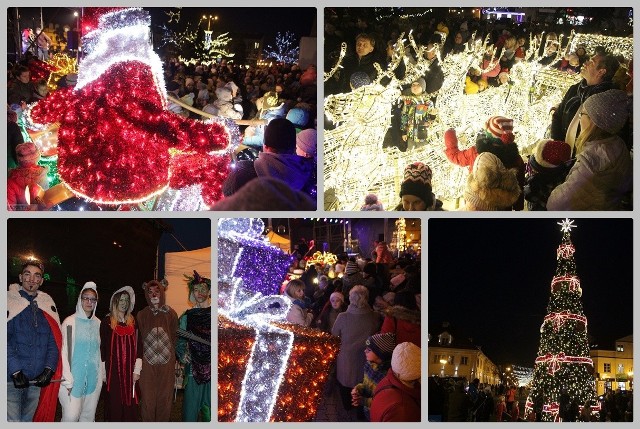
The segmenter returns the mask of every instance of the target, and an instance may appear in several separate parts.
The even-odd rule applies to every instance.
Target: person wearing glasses
[[[50,384],[59,363],[60,333],[59,316],[53,299],[47,294],[39,290],[44,280],[44,265],[38,260],[28,260],[23,265],[19,278],[20,284],[10,284],[7,294],[7,372],[8,377],[7,390],[7,421],[52,421],[55,414],[55,398],[59,385],[56,383]]]
[[[612,89],[591,96],[584,102],[578,114],[582,131],[576,141],[576,161],[570,170],[564,182],[556,187],[551,193],[547,202],[547,210],[622,210],[630,208],[633,177],[633,167],[630,152],[625,142],[618,134],[625,125],[629,117],[631,100],[624,90]]]
[[[65,319],[62,325],[62,350],[61,354],[63,379],[58,396],[62,409],[62,422],[91,422],[95,420],[95,415],[103,381],[103,374],[101,366],[100,339],[100,321],[95,315],[98,299],[97,288],[95,282],[86,282],[79,295],[75,313]]]

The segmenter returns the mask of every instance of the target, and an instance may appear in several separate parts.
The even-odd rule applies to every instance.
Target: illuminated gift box
[[[260,360],[259,366],[265,377],[253,386],[247,385],[247,370],[251,363],[252,353],[260,341],[256,341],[256,335],[260,336],[264,345],[270,350],[264,356],[268,358],[277,352],[271,349],[288,335],[271,331],[259,333],[243,324],[235,323],[220,314],[218,325],[218,422],[241,421],[281,421],[300,422],[311,421],[315,418],[319,402],[331,367],[336,359],[339,349],[340,339],[318,330],[288,323],[272,322],[272,326],[285,331],[293,336],[293,344],[284,347],[290,349],[289,356],[281,372],[275,367],[279,362],[266,363]],[[254,403],[267,404],[276,392],[275,399],[270,409],[259,410],[254,408]]]
[[[293,257],[272,245],[263,237],[264,225],[261,219],[237,218],[226,218],[219,221],[218,234],[219,263],[218,268],[218,278],[223,280],[232,279],[242,279],[244,288],[253,293],[260,293],[264,295],[277,294]]]
[[[218,420],[226,422],[310,421],[314,419],[329,372],[337,356],[340,340],[321,331],[287,323],[286,316],[292,304],[290,297],[276,294],[286,274],[291,257],[262,239],[265,224],[259,219],[220,219],[218,226],[219,267],[218,300],[219,315],[218,324],[218,363],[219,399]]]

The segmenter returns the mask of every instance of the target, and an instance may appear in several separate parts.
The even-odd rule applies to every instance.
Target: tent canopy
[[[211,247],[189,251],[175,252],[167,252],[165,255],[165,277],[169,283],[166,293],[166,303],[174,309],[179,316],[191,307],[187,283],[184,275],[192,276],[195,269],[202,277],[211,278]]]
[[[290,239],[283,237],[272,231],[269,231],[267,235],[268,240],[272,245],[276,246],[287,253],[290,253]]]

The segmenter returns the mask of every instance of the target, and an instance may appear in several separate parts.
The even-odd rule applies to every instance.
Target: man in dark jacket
[[[619,62],[611,54],[595,54],[583,66],[580,73],[583,78],[580,82],[569,87],[562,100],[553,112],[550,137],[555,140],[567,141],[573,147],[576,139],[579,134],[579,118],[577,115],[579,108],[586,99],[594,94],[616,88],[612,79],[619,67]]]
[[[11,284],[7,294],[8,321],[7,326],[7,373],[8,377],[7,394],[7,421],[33,421],[35,413],[41,399],[41,389],[49,385],[58,366],[60,345],[56,341],[56,337],[61,340],[59,316],[55,304],[49,295],[38,290],[43,283],[44,267],[40,261],[30,260],[23,264],[22,271],[19,276],[20,284]],[[54,413],[57,394],[57,389],[53,401],[46,401],[49,405],[53,404]]]
[[[343,92],[351,92],[350,81],[351,75],[356,72],[363,72],[367,74],[372,82],[377,78],[377,71],[374,65],[377,61],[382,68],[386,64],[375,50],[375,39],[372,35],[365,33],[361,33],[356,36],[355,45],[355,56],[349,56],[344,59],[343,68],[341,75],[341,85]]]
[[[266,126],[264,136],[264,149],[255,161],[245,160],[238,162],[235,169],[229,175],[223,186],[223,192],[225,196],[230,196],[251,180],[257,177],[270,177],[279,179],[287,183],[294,190],[310,193],[314,186],[314,178],[313,173],[314,165],[313,160],[296,155],[296,138],[295,127],[289,120],[282,118],[275,118]]]

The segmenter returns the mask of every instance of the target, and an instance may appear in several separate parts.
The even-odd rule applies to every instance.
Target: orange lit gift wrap
[[[279,385],[274,405],[267,421],[280,422],[300,422],[313,421],[331,367],[335,361],[339,350],[340,340],[319,330],[292,324],[274,322],[273,326],[292,333],[294,338],[288,361]],[[245,388],[245,372],[251,358],[250,354],[255,344],[255,334],[246,326],[232,322],[224,316],[218,316],[218,421],[223,422],[238,421],[243,388]],[[276,385],[275,380],[267,379],[263,387],[265,395],[272,393],[271,388]],[[244,395],[254,395],[260,399],[260,392],[250,392],[245,390]],[[254,421],[251,415],[246,415],[247,421]]]
[[[220,219],[218,226],[219,243],[218,268],[218,351],[219,403],[218,420],[226,422],[313,421],[322,391],[338,352],[339,339],[318,330],[287,323],[286,318],[293,301],[286,295],[276,295],[290,263],[290,257],[264,239],[264,224],[261,219]]]

